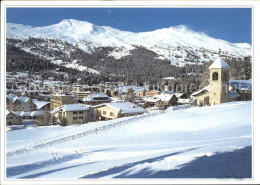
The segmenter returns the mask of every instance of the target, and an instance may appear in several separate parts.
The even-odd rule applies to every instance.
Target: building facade
[[[99,105],[93,107],[95,111],[97,111],[99,114],[101,120],[109,120],[118,118],[142,114],[142,113],[146,112],[146,110],[136,105],[129,102],[122,102],[118,103],[107,103]]]
[[[71,104],[77,103],[77,101],[74,95],[66,94],[52,94],[50,100],[51,104],[50,105],[50,109],[53,110],[58,107],[61,107],[62,105]]]
[[[23,97],[9,96],[9,94],[6,98],[6,108],[7,110],[16,111],[32,111],[37,109],[37,107],[32,100],[33,99],[31,99],[27,97]]]
[[[53,111],[53,115],[58,119],[56,120],[60,121],[63,119],[61,118],[65,118],[67,122],[67,124],[74,124],[85,123],[92,120],[94,112],[94,111],[90,106],[83,104],[69,104],[58,107],[54,110]]]
[[[160,91],[156,90],[150,90],[145,92],[145,96],[152,97],[155,95],[157,95],[161,93]]]
[[[221,58],[219,58],[209,67],[210,73],[210,83],[209,88],[210,86],[209,97],[209,103],[210,105],[214,105],[226,102],[230,101],[229,100],[229,72],[230,68],[228,64]]]
[[[109,103],[113,100],[110,97],[105,94],[101,92],[97,93],[92,93],[88,95],[90,96],[88,96],[82,100],[85,104],[90,105],[97,105],[105,103]]]
[[[209,68],[210,72],[209,86],[205,87],[202,89],[198,91],[193,93],[191,96],[195,102],[195,104],[199,106],[210,105],[214,105],[227,102],[230,101],[229,94],[230,96],[229,87],[229,74],[230,66],[221,58],[217,58],[211,65]]]
[[[17,115],[12,112],[8,111],[6,111],[6,125],[21,125],[22,123],[22,119]]]

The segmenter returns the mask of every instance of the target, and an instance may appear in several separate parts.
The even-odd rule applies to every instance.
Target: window
[[[79,114],[83,114],[83,111],[79,111]]]
[[[114,116],[114,113],[112,112],[110,112],[110,116]]]
[[[212,75],[212,79],[217,81],[218,79],[218,73],[216,72],[215,71]]]
[[[77,111],[74,111],[73,114],[77,114]]]
[[[106,111],[103,111],[103,114],[106,115]]]
[[[77,120],[79,118],[77,117],[73,117],[73,120]]]
[[[82,115],[80,118],[79,116],[79,119],[83,119]]]
[[[226,72],[225,71],[222,75],[222,79],[223,81],[227,81],[228,80],[228,76]]]

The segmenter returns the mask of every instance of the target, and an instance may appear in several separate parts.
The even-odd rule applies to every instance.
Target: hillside
[[[251,101],[233,102],[207,107],[194,107],[190,108],[186,106],[171,108],[164,112],[159,112],[115,120],[63,127],[58,126],[40,127],[30,127],[26,129],[7,132],[7,179],[19,178],[62,179],[97,178],[169,178],[251,178],[251,148],[252,144],[251,137],[252,132],[251,107]]]
[[[180,80],[174,84],[185,83],[182,85],[197,84],[204,84],[202,73],[207,73],[207,67],[208,63],[214,61],[219,55],[232,66],[231,76],[236,78],[247,75],[242,71],[247,71],[245,63],[246,57],[251,56],[251,46],[246,43],[232,43],[219,39],[213,38],[203,33],[193,31],[183,25],[174,27],[164,28],[148,32],[135,33],[120,30],[106,26],[100,26],[87,22],[70,19],[66,19],[58,23],[53,25],[42,27],[33,27],[11,23],[7,23],[7,71],[27,70],[33,73],[36,70],[32,67],[28,69],[29,66],[22,66],[32,60],[36,60],[45,61],[49,67],[55,64],[54,68],[63,67],[61,68],[75,69],[84,74],[73,76],[69,81],[74,82],[78,78],[82,78],[82,84],[86,83],[91,84],[103,81],[120,81],[130,83],[145,83],[154,84],[166,77],[172,77]],[[18,70],[12,66],[19,66]],[[30,53],[30,59],[27,58]]]
[[[117,59],[119,59],[124,56],[130,55],[130,51],[137,47],[143,47],[156,53],[159,59],[169,59],[175,66],[178,62],[186,64],[194,60],[199,62],[213,60],[218,56],[219,49],[228,56],[239,57],[251,55],[251,46],[246,43],[232,43],[219,39],[213,38],[203,33],[193,31],[183,25],[155,30],[155,31],[135,33],[120,30],[106,26],[99,26],[88,22],[71,19],[63,19],[60,23],[43,27],[35,27],[21,25],[10,23],[7,24],[7,39],[14,39],[25,40],[31,38],[60,40],[77,46],[84,51],[90,53],[101,47],[110,47],[114,48],[107,54]]]

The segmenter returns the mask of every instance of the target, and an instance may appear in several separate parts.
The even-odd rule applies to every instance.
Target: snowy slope
[[[160,59],[167,59],[171,60],[172,64],[176,64],[176,62],[188,62],[192,59],[197,59],[200,61],[209,61],[210,58],[214,61],[220,48],[222,52],[226,52],[231,56],[241,57],[247,55],[251,55],[251,46],[246,43],[232,43],[219,39],[213,38],[203,33],[193,31],[183,25],[172,27],[159,29],[154,31],[135,33],[116,29],[106,26],[98,26],[87,22],[70,19],[64,19],[60,23],[43,27],[33,27],[10,23],[7,23],[7,38],[24,40],[29,38],[56,39],[75,45],[87,52],[91,52],[99,47],[112,47],[115,49],[109,54],[117,59],[130,54],[130,51],[139,46],[141,46],[153,51],[158,54]]]
[[[141,178],[154,177],[178,178],[197,177],[207,177],[218,178],[237,177],[242,178],[251,177],[250,146],[252,145],[251,136],[251,101],[246,102],[234,102],[208,107],[200,107],[189,108],[185,106],[174,108],[164,112],[148,113],[139,116],[75,126],[62,127],[54,126],[11,131],[7,132],[7,178],[71,179],[84,178],[119,178],[137,177]],[[199,162],[199,167],[193,166]],[[226,152],[236,151],[231,153]]]

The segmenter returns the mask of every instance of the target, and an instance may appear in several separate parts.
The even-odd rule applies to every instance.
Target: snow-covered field
[[[63,127],[55,126],[22,129],[7,132],[7,179],[25,178],[32,179],[68,179],[93,178],[172,178],[251,178],[251,139],[252,129],[251,110],[252,102],[247,100],[242,102],[234,102],[208,107],[189,107],[172,108],[165,112],[147,113],[143,115],[115,120]]]

